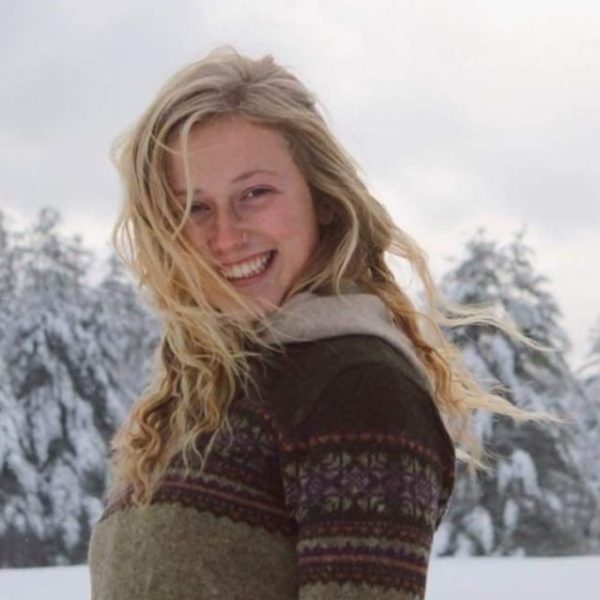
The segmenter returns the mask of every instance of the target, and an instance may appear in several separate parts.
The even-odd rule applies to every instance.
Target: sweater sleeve
[[[433,534],[446,508],[454,478],[454,449],[430,396],[390,364],[369,363],[342,372],[329,384],[300,424],[295,427],[283,444],[282,467],[286,501],[297,523],[296,551],[300,600],[420,600],[424,598],[427,572]]]

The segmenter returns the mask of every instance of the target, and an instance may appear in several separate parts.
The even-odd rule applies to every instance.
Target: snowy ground
[[[437,559],[432,561],[428,583],[427,600],[533,600],[539,598],[546,600],[566,600],[572,598],[579,600],[591,600],[598,597],[597,580],[600,567],[600,556],[551,559]],[[88,572],[86,567],[65,567],[60,568],[9,570],[0,570],[0,600],[84,600],[89,598]]]

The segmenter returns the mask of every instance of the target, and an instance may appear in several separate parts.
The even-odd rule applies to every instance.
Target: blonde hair
[[[186,464],[192,454],[198,455],[203,466],[217,433],[228,426],[227,411],[236,391],[252,382],[249,358],[264,350],[277,350],[258,334],[257,321],[236,317],[237,311],[221,312],[212,307],[207,298],[217,293],[234,307],[249,310],[245,301],[204,256],[195,251],[182,231],[192,203],[190,185],[184,208],[175,201],[167,179],[167,162],[176,135],[183,141],[182,154],[187,165],[186,143],[191,128],[227,116],[236,116],[280,132],[288,142],[292,156],[309,185],[317,213],[321,215],[320,244],[316,254],[286,294],[283,301],[300,291],[338,295],[350,281],[380,298],[391,311],[395,325],[407,334],[433,383],[435,403],[457,448],[457,457],[467,461],[472,468],[487,468],[483,446],[469,428],[474,410],[484,409],[522,420],[552,416],[520,410],[503,397],[483,389],[468,370],[457,347],[446,339],[440,327],[474,324],[495,325],[515,339],[538,349],[544,348],[523,335],[509,320],[496,317],[491,306],[458,305],[442,297],[433,282],[424,252],[408,234],[394,224],[385,208],[371,195],[359,175],[359,168],[332,134],[317,107],[316,97],[288,70],[277,64],[271,55],[254,60],[225,45],[180,71],[168,81],[136,125],[117,141],[112,157],[121,175],[125,190],[124,205],[113,233],[113,243],[121,258],[132,270],[161,317],[164,327],[152,381],[113,440],[113,471],[115,488],[131,488],[134,502],[148,504],[170,460],[180,451]],[[398,284],[385,259],[386,252],[406,260],[417,273],[424,286],[429,308],[421,312]],[[202,434],[212,434],[202,455],[196,447],[195,440]]]

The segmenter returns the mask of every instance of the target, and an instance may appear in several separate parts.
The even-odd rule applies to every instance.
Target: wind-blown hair
[[[237,309],[252,309],[209,261],[193,248],[183,231],[192,203],[190,184],[185,203],[177,202],[168,181],[167,160],[179,141],[189,183],[187,141],[191,128],[223,118],[240,117],[280,132],[287,141],[292,157],[309,185],[320,223],[320,246],[281,302],[301,291],[338,295],[350,283],[378,296],[390,310],[395,324],[407,334],[432,381],[435,402],[457,449],[457,457],[469,462],[472,468],[487,468],[484,449],[469,427],[475,409],[485,409],[521,420],[550,416],[520,410],[503,397],[482,389],[468,370],[457,347],[446,340],[441,328],[477,323],[496,326],[514,338],[541,350],[540,346],[522,334],[510,321],[495,317],[493,307],[457,305],[444,298],[434,285],[425,253],[407,233],[395,225],[385,208],[370,194],[359,174],[359,167],[336,140],[318,109],[316,97],[288,70],[277,64],[270,54],[256,61],[225,45],[183,69],[167,82],[139,122],[114,145],[113,158],[124,184],[124,204],[113,234],[113,243],[122,260],[129,266],[162,319],[163,331],[152,380],[113,440],[113,491],[131,489],[135,503],[148,503],[170,460],[180,451],[186,464],[194,454],[204,464],[217,433],[230,428],[226,411],[239,388],[246,390],[252,382],[250,360],[257,352],[273,349],[260,334],[262,316],[256,314],[254,319],[236,317],[237,311],[218,311],[207,299],[219,295]],[[398,284],[386,261],[386,252],[406,260],[419,275],[429,305],[420,311]],[[200,453],[195,443],[200,434],[211,434],[204,453]]]

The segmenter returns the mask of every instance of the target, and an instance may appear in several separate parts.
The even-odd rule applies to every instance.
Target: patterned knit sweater
[[[93,600],[338,600],[423,600],[433,533],[445,512],[454,481],[454,448],[431,397],[431,385],[406,336],[392,326],[385,306],[373,295],[354,293],[339,297],[319,297],[306,293],[294,297],[271,318],[272,328],[264,334],[285,341],[285,355],[274,353],[255,365],[257,389],[237,395],[228,412],[233,432],[216,438],[203,473],[196,464],[185,479],[181,460],[175,458],[150,507],[134,507],[126,496],[109,498],[104,513],[93,532],[89,553]]]

